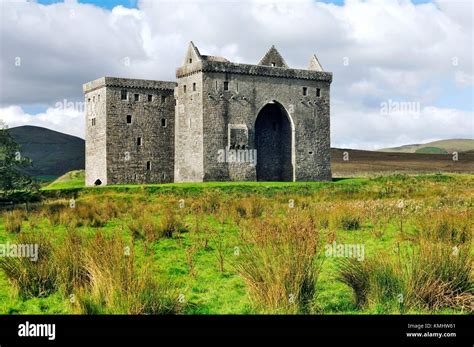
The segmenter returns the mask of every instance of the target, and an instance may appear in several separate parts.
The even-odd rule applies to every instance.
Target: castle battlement
[[[135,89],[147,89],[168,90],[172,90],[176,87],[177,83],[176,82],[162,81],[151,80],[137,79],[124,78],[108,77],[102,77],[90,82],[83,84],[83,92],[86,93],[90,92],[99,88],[106,87],[128,88]]]
[[[200,72],[212,72],[237,74],[259,76],[264,76],[281,78],[324,81],[330,83],[332,80],[332,73],[328,72],[297,69],[280,67],[275,67],[237,63],[213,61],[201,61],[195,63],[190,66],[184,66],[177,69],[176,74],[177,78],[185,77]]]

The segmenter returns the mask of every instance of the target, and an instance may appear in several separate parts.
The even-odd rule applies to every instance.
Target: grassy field
[[[474,152],[459,153],[456,162],[451,154],[427,153],[391,153],[345,149],[331,149],[331,164],[333,177],[340,178],[348,178],[375,177],[383,175],[404,174],[415,175],[419,174],[440,173],[453,173],[474,174]],[[42,189],[44,190],[71,189],[80,189],[84,187],[84,170],[70,171]],[[184,185],[166,185],[170,187],[180,188]],[[220,183],[226,185],[235,183]],[[423,150],[430,152],[429,148]],[[237,185],[242,185],[242,183],[237,183]],[[203,187],[208,187],[206,183]]]
[[[40,244],[38,261],[22,258],[0,257],[0,313],[41,313],[222,314],[287,313],[329,314],[472,313],[473,292],[472,248],[474,188],[474,176],[459,174],[420,175],[414,176],[396,175],[373,178],[345,179],[320,183],[212,183],[199,184],[133,185],[80,189],[82,179],[80,172],[48,188],[48,198],[40,204],[3,213],[0,222],[0,244]],[[52,189],[62,188],[62,194],[56,196]]]

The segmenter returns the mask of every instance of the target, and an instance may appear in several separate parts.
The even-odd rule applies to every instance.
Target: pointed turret
[[[191,40],[190,42],[185,56],[185,59],[183,65],[190,64],[191,64],[196,61],[202,60],[201,54],[200,53],[198,49]]]
[[[318,59],[315,54],[311,57],[308,68],[308,70],[315,71],[324,71]]]
[[[263,57],[258,64],[259,65],[267,66],[280,67],[288,68],[288,66],[285,61],[273,44],[272,46],[266,53]]]

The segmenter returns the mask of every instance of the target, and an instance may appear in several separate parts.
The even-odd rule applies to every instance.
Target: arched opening
[[[260,111],[257,117],[255,125],[255,142],[257,153],[257,165],[256,169],[257,181],[293,181],[292,144],[292,125],[289,118],[283,106],[275,102],[271,102],[264,106]]]

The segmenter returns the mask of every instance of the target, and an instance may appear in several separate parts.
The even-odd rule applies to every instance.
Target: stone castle
[[[191,41],[182,66],[176,70],[176,82],[105,77],[83,84],[86,103],[86,185],[126,184],[219,181],[314,181],[331,179],[330,154],[330,88],[332,73],[324,71],[316,56],[312,55],[307,70],[289,68],[279,52],[272,46],[257,65],[234,63],[222,57],[203,55]]]

